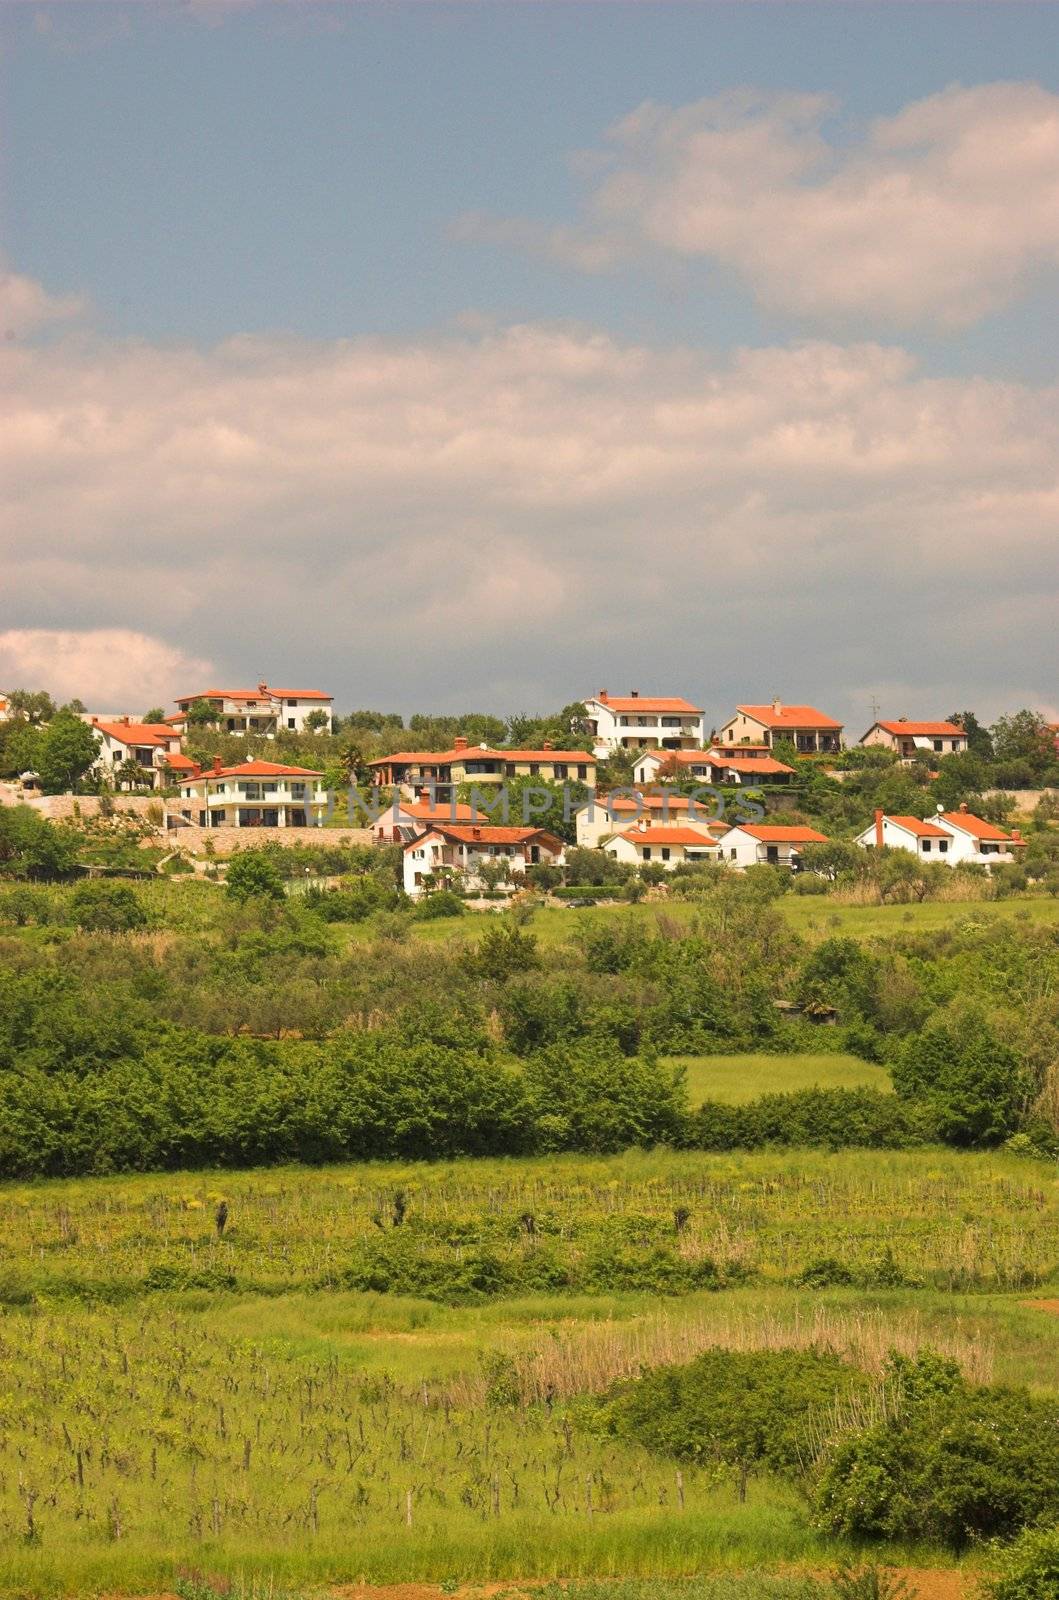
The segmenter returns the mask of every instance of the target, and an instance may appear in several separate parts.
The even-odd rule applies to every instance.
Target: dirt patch
[[[1059,1317],[1059,1297],[1051,1299],[1041,1299],[1029,1300],[1021,1302],[1025,1307],[1042,1311]]]
[[[527,1593],[555,1580],[513,1580],[464,1584],[454,1591],[429,1583],[411,1583],[377,1586],[359,1584],[335,1587],[331,1592],[345,1600],[489,1600],[500,1594]],[[911,1591],[921,1600],[973,1600],[977,1586],[972,1575],[951,1569],[894,1568],[893,1572],[906,1580]],[[575,1593],[580,1582],[590,1580],[571,1580],[569,1586]],[[828,1572],[819,1571],[812,1575],[826,1579]]]

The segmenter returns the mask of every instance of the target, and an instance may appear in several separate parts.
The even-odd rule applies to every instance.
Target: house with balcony
[[[894,752],[903,763],[921,760],[931,762],[942,756],[966,753],[969,739],[961,726],[945,721],[911,721],[903,717],[895,720],[881,720],[874,722],[858,743],[863,747],[880,747]]]
[[[470,824],[481,819],[471,806],[454,800],[443,802],[425,798],[413,801],[405,799],[398,793],[393,800],[370,825],[373,841],[380,844],[405,843],[421,834],[435,824],[444,825]]]
[[[321,772],[264,761],[254,760],[225,768],[217,758],[212,767],[180,779],[179,816],[183,821],[200,827],[271,828],[321,827],[328,813],[329,803]]]
[[[605,689],[584,701],[595,753],[601,760],[617,749],[640,750],[700,750],[706,740],[703,710],[681,697],[643,696],[635,689],[627,696],[613,696]]]
[[[777,698],[769,704],[742,704],[737,706],[735,714],[720,731],[714,743],[721,748],[743,743],[764,745],[771,749],[782,743],[791,743],[801,755],[836,754],[841,750],[843,725],[810,705],[786,705]]]
[[[721,845],[704,826],[696,827],[685,824],[666,825],[643,818],[633,827],[612,836],[602,844],[603,851],[623,863],[639,866],[653,862],[670,871],[685,863],[721,862]]]
[[[271,687],[262,681],[255,689],[210,689],[177,698],[178,714],[169,721],[182,732],[186,732],[188,711],[193,704],[204,703],[214,712],[216,725],[221,731],[236,735],[257,735],[274,739],[278,731],[305,732],[307,719],[315,712],[322,712],[326,718],[321,730],[330,732],[333,724],[333,696],[320,690]],[[314,728],[320,719],[314,718]]]
[[[460,784],[499,785],[514,778],[537,778],[549,782],[578,782],[594,788],[597,762],[595,755],[584,750],[560,750],[546,740],[540,749],[492,749],[484,745],[470,745],[463,736],[455,738],[453,749],[442,752],[400,752],[369,763],[373,784],[398,789],[407,799],[422,798],[424,789],[438,802],[448,802]]]
[[[741,823],[730,828],[719,840],[723,857],[733,866],[740,869],[763,864],[781,866],[795,870],[799,867],[801,852],[807,844],[828,843],[828,837],[804,824],[772,825],[761,823]]]
[[[649,752],[638,758],[634,766],[634,776],[637,782],[699,782],[713,786],[766,785],[786,785],[793,781],[796,775],[793,768],[775,758],[766,744],[744,744],[712,745],[707,751],[658,753]]]
[[[544,864],[560,866],[564,858],[563,840],[546,830],[529,827],[494,826],[486,823],[435,824],[405,843],[403,851],[403,880],[406,893],[414,900],[433,888],[450,884],[455,888],[485,888],[487,883],[480,875],[483,867],[507,867],[509,886],[517,888],[517,881],[530,866]]]
[[[120,788],[149,786],[154,789],[161,789],[173,783],[176,775],[191,768],[193,764],[180,751],[181,737],[168,723],[142,723],[125,716],[109,721],[85,713],[82,718],[95,734],[99,744],[99,754],[95,769],[100,776]],[[139,769],[139,778],[134,782],[133,777],[119,775],[123,769]]]

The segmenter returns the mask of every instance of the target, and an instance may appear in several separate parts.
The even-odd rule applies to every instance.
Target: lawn
[[[804,1054],[786,1055],[754,1054],[674,1057],[670,1061],[685,1068],[690,1102],[694,1108],[709,1100],[730,1104],[746,1103],[764,1094],[791,1092],[811,1088],[852,1088],[866,1086],[889,1092],[891,1086],[888,1072],[883,1067],[844,1053]]]

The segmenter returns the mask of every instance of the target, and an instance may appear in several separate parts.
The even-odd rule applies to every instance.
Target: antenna
[[[875,694],[873,692],[871,700],[871,707],[873,722],[878,721],[878,714],[880,707],[879,703]]]

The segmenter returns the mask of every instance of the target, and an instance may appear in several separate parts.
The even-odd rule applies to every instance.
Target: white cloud
[[[584,271],[599,271],[647,256],[710,261],[731,269],[769,306],[831,323],[848,318],[901,326],[926,321],[949,327],[966,326],[1011,300],[1038,272],[1059,265],[1059,97],[1031,83],[995,83],[972,88],[953,87],[874,122],[852,139],[827,138],[833,103],[823,95],[734,91],[678,108],[646,103],[608,130],[605,150],[579,162],[590,185],[578,224],[556,228],[517,219],[463,218],[457,235],[544,251]]]
[[[141,713],[154,704],[170,701],[177,683],[205,688],[211,664],[153,637],[127,629],[61,629],[25,628],[0,631],[0,682],[8,689],[19,687],[46,688],[59,703],[79,697],[90,709]]]
[[[945,713],[934,698],[961,681],[963,703],[998,710],[1029,682],[1053,699],[1059,444],[1056,391],[982,379],[929,379],[900,348],[826,343],[748,350],[721,361],[693,348],[658,349],[620,342],[588,328],[528,325],[401,340],[305,341],[239,338],[207,351],[75,338],[7,349],[0,441],[0,541],[7,617],[29,629],[55,627],[95,642],[65,656],[61,692],[90,700],[140,684],[135,701],[170,697],[202,674],[182,654],[210,659],[229,678],[288,677],[337,690],[345,703],[448,707],[564,701],[602,682],[694,691],[720,717],[730,700],[773,694],[838,706],[900,673],[919,686],[917,701],[889,710]],[[51,682],[58,656],[49,644],[5,675]],[[101,642],[99,629],[148,635],[119,645]]]
[[[12,339],[34,332],[48,324],[71,319],[81,315],[84,309],[84,301],[78,297],[54,297],[48,294],[39,283],[29,277],[0,270],[0,338]]]

